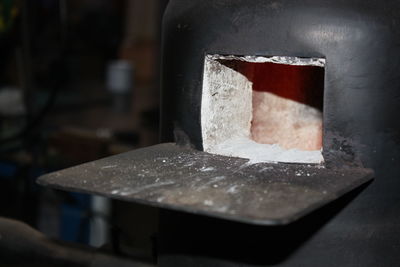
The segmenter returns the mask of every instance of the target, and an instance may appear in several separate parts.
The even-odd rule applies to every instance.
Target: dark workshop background
[[[17,219],[25,222],[52,238],[81,243],[97,247],[113,245],[115,249],[145,258],[152,258],[157,225],[157,209],[83,194],[51,190],[38,186],[35,182],[39,175],[103,157],[158,143],[160,39],[160,29],[161,17],[167,1],[163,0],[121,0],[117,1],[101,0],[0,0],[0,216]]]

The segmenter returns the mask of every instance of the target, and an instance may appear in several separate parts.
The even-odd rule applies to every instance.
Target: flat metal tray
[[[210,154],[171,143],[165,143],[137,150],[102,159],[45,175],[39,178],[38,183],[53,188],[101,195],[112,198],[141,203],[152,206],[199,214],[252,224],[267,225],[287,224],[336,199],[373,178],[373,170],[361,168],[328,169],[321,166],[293,164],[276,164],[270,163],[248,164],[248,160]]]

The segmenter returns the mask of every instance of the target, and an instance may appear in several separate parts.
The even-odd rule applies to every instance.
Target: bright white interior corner
[[[318,75],[323,77],[323,69],[325,65],[325,59],[319,58],[275,57],[250,57],[209,55],[205,56],[201,114],[201,119],[203,146],[204,151],[215,154],[249,159],[250,163],[269,162],[304,163],[322,163],[322,99],[323,91],[319,92],[317,102],[312,98],[304,85],[310,80],[315,83],[309,75]],[[301,88],[295,83],[304,84]],[[313,105],[319,101],[321,106]],[[320,88],[323,90],[323,79]]]

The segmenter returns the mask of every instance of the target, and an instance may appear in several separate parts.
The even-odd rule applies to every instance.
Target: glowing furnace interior
[[[253,57],[206,55],[204,65],[204,70],[201,115],[203,146],[204,151],[211,153],[235,157],[248,158],[253,163],[266,162],[319,163],[323,162],[322,152],[323,130],[323,107],[324,73],[325,59],[319,58],[305,58],[276,56],[270,57]]]

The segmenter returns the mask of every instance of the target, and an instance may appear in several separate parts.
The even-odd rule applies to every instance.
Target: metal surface
[[[349,191],[373,178],[372,170],[355,167],[339,169],[329,169],[319,166],[292,164],[249,164],[243,159],[214,155],[170,143],[166,143],[133,151],[88,163],[43,176],[39,180],[40,184],[54,188],[98,194],[123,200],[142,203],[160,207],[200,214],[248,223],[264,225],[287,224],[332,201]]]

